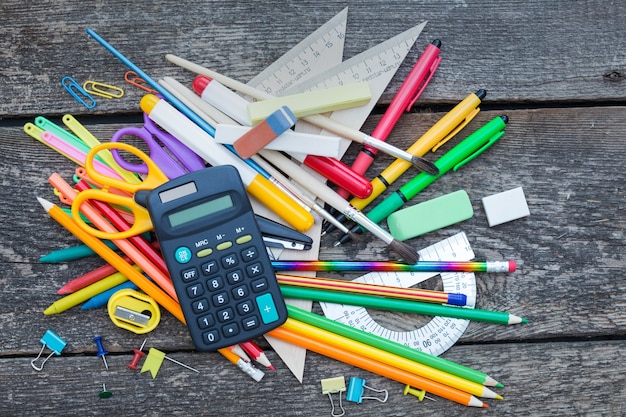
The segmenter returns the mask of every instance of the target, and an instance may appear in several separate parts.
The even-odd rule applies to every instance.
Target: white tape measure
[[[417,329],[406,331],[398,331],[385,328],[373,319],[364,307],[325,303],[320,303],[326,317],[331,319],[434,355],[440,355],[452,346],[462,335],[469,324],[468,320],[457,319],[442,317],[434,317],[425,325]],[[403,287],[413,286],[440,274],[443,282],[443,291],[466,294],[467,298],[467,307],[474,308],[476,300],[476,286],[474,273],[463,273],[453,272],[439,273],[385,272],[374,272],[359,277],[355,281]],[[474,258],[474,254],[467,239],[466,234],[462,232],[419,251],[420,259],[427,260],[468,261]]]

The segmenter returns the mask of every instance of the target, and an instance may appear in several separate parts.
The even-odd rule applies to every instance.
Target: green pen
[[[477,130],[441,157],[434,163],[439,169],[439,175],[432,175],[423,172],[419,174],[369,211],[366,216],[375,223],[379,223],[389,215],[400,208],[408,201],[447,172],[451,170],[456,171],[486,150],[504,135],[504,129],[509,119],[506,115],[496,117]],[[361,232],[360,226],[355,226],[352,232]],[[344,243],[343,237],[338,243]]]

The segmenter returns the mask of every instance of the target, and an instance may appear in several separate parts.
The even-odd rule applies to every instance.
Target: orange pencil
[[[394,380],[403,384],[407,384],[466,406],[488,408],[488,405],[472,395],[458,389],[419,376],[395,367],[387,365],[354,353],[328,343],[316,340],[307,336],[281,326],[267,333],[268,335],[285,341],[337,360],[360,368]]]

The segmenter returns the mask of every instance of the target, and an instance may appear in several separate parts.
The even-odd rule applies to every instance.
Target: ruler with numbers
[[[468,320],[457,319],[442,317],[434,317],[425,326],[409,331],[398,331],[386,328],[374,320],[365,308],[361,307],[328,303],[320,303],[326,317],[331,319],[434,355],[440,355],[452,346],[462,335],[469,324]],[[443,291],[466,294],[467,298],[467,308],[474,308],[476,300],[476,286],[474,273],[449,272],[445,273],[380,272],[374,272],[359,277],[355,281],[384,285],[403,287],[411,287],[434,277],[440,274],[443,284]],[[466,234],[462,232],[419,251],[421,260],[469,261],[474,258],[474,254],[467,239]]]

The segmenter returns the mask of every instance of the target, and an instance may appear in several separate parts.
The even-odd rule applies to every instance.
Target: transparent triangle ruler
[[[437,356],[449,349],[462,335],[469,324],[468,320],[440,317],[434,317],[425,325],[417,329],[406,331],[399,331],[386,328],[374,320],[364,307],[327,303],[320,303],[326,317],[331,319]],[[477,292],[474,273],[449,272],[445,273],[421,272],[373,272],[359,277],[354,281],[402,287],[411,287],[434,277],[440,275],[443,282],[443,291],[466,294],[467,298],[467,308],[475,308]],[[466,234],[462,232],[419,251],[420,259],[424,260],[445,261],[468,261],[474,258],[474,254],[467,239]]]

